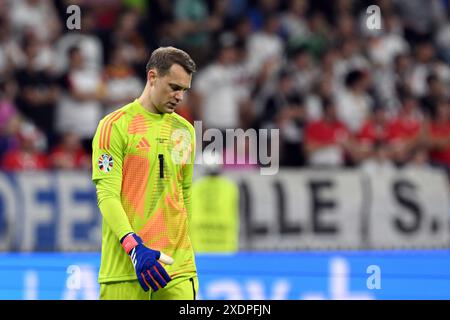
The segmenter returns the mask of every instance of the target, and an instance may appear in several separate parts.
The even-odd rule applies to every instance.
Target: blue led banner
[[[393,299],[397,300],[420,299],[450,299],[450,251],[436,250],[432,251],[356,251],[261,253],[241,253],[233,255],[197,255],[197,262],[200,284],[199,299],[208,300],[255,300],[342,299]],[[28,254],[0,254],[0,299],[97,299],[99,290],[97,279],[100,257],[98,253],[32,253]]]

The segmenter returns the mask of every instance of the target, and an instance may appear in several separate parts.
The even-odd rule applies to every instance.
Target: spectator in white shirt
[[[284,45],[282,38],[279,36],[278,32],[280,28],[280,20],[276,14],[270,14],[265,18],[263,29],[252,34],[249,39],[247,46],[248,66],[251,73],[255,75],[259,73],[264,65],[270,61],[275,61],[278,66],[282,66]],[[278,71],[279,68],[275,68],[274,71]]]
[[[217,59],[199,72],[194,80],[192,94],[196,96],[198,101],[196,108],[197,113],[204,122],[203,128],[217,128],[223,130],[229,128],[237,128],[240,124],[240,107],[248,98],[249,93],[246,86],[242,82],[246,75],[243,67],[237,64],[238,59],[236,46],[232,34],[226,34],[221,36]]]
[[[361,127],[369,115],[372,104],[372,100],[367,91],[369,83],[369,75],[361,70],[353,70],[348,73],[345,79],[345,90],[337,92],[337,103],[338,107],[337,111],[339,119],[348,127],[351,132],[357,132]]]
[[[87,152],[91,152],[91,140],[94,134],[102,114],[102,106],[101,102],[105,94],[104,84],[100,72],[94,69],[87,68],[80,48],[74,47],[69,50],[70,64],[69,70],[65,77],[66,89],[66,93],[59,102],[57,109],[56,125],[59,132],[63,133],[70,131],[74,133],[80,137]]]

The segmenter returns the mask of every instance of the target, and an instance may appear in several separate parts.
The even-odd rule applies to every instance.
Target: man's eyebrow
[[[173,88],[181,89],[186,90],[190,89],[190,87],[185,87],[181,85],[174,83],[169,83],[169,85]]]

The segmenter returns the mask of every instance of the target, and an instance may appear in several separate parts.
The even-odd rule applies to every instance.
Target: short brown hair
[[[174,64],[178,64],[184,68],[187,73],[191,74],[196,71],[196,64],[188,54],[184,51],[180,49],[174,47],[168,46],[170,47],[161,47],[153,51],[148,62],[146,66],[146,74],[151,69],[156,68],[157,72],[162,76],[166,75],[170,68]]]

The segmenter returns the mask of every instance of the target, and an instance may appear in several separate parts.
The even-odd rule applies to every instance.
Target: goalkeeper
[[[185,51],[170,47],[160,47],[152,53],[146,68],[147,81],[141,96],[101,120],[93,140],[93,171],[92,178],[96,187],[99,208],[103,217],[101,262],[98,280],[100,284],[100,299],[126,299],[155,300],[172,299],[195,300],[198,289],[198,284],[194,254],[189,236],[189,217],[191,213],[191,190],[195,152],[195,131],[191,124],[173,111],[191,85],[192,75],[196,70],[196,65]]]

